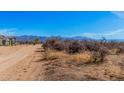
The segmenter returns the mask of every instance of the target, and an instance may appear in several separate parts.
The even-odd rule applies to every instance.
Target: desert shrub
[[[83,41],[83,42],[85,46],[85,50],[90,51],[91,52],[93,56],[94,62],[98,63],[99,62],[103,62],[104,60],[105,55],[108,54],[108,49],[105,45],[106,43],[105,39],[104,41],[100,41],[99,43],[99,41],[89,40],[87,41]]]
[[[90,51],[98,51],[99,49],[102,45],[102,43],[94,40],[84,40],[86,41],[81,41],[81,43],[83,43],[85,47],[85,50]]]
[[[83,45],[83,44],[78,41],[71,41],[67,44],[65,44],[66,48],[65,49],[67,53],[72,53],[70,54],[75,53],[79,53],[83,50],[85,49]]]
[[[119,53],[124,53],[124,46],[119,46],[118,48],[119,52],[118,50]]]
[[[124,43],[122,42],[115,41],[112,41],[105,43],[104,47],[105,46],[108,50],[109,54],[115,54],[115,55],[120,53],[124,53]]]
[[[114,49],[118,48],[119,44],[120,43],[113,41],[111,41],[107,43],[106,44],[105,46],[110,49]]]
[[[103,62],[104,61],[104,57],[108,54],[108,49],[106,47],[102,46],[98,48],[98,46],[96,51],[92,51],[94,58],[94,62],[98,63],[99,62]]]
[[[61,51],[64,49],[64,45],[61,39],[59,38],[50,38],[46,40],[43,44],[44,49],[52,49],[56,50]]]
[[[80,42],[76,40],[64,40],[57,38],[49,38],[51,39],[47,39],[43,44],[44,49],[50,49],[60,51],[64,50],[68,53],[78,53],[82,51],[84,48],[85,50],[83,43]]]
[[[105,54],[104,56],[103,52],[92,52],[93,58],[93,63],[97,63],[105,61],[104,60]]]
[[[94,62],[98,63],[96,62],[102,62],[104,61],[104,57],[108,54],[113,54],[124,53],[124,43],[120,42],[112,41],[107,41],[104,37],[103,39],[99,41],[100,40],[93,40],[89,39],[85,40],[78,41],[80,40],[66,40],[56,37],[52,38],[47,39],[44,43],[43,41],[43,46],[45,50],[52,49],[50,50],[63,51],[69,54],[70,54],[70,55],[79,53],[80,54],[85,52],[86,51],[90,52],[91,53],[92,53],[94,61]]]
[[[35,38],[32,43],[33,43],[33,45],[39,44],[40,42],[41,41],[37,38]]]
[[[93,54],[94,62],[102,62],[103,61],[106,54],[108,54],[108,49],[105,45],[107,42],[105,40],[98,42],[100,41],[89,40],[84,42],[86,50],[91,52]]]

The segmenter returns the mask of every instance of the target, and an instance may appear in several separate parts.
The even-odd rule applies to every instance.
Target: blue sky
[[[13,11],[7,12],[2,12],[1,10],[0,15],[0,34],[7,35],[29,35],[48,36],[70,36],[68,37],[75,36],[81,36],[93,38],[100,38],[104,36],[105,37],[109,39],[124,39],[124,12],[119,12],[97,11],[88,11],[90,12],[82,11],[77,11],[79,12],[73,11],[69,12],[69,11],[64,12],[57,11],[55,12],[51,11],[44,12],[46,11],[36,12],[16,12],[18,11],[12,12]]]

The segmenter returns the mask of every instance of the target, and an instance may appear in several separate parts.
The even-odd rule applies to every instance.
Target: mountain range
[[[89,38],[81,36],[65,37],[57,36],[50,36],[52,37],[44,36],[38,36],[28,35],[24,35],[22,36],[15,36],[17,41],[25,42],[26,41],[32,41],[37,38],[38,39],[42,42],[46,40],[47,38],[56,37],[68,40],[83,40],[92,39],[90,38]],[[124,39],[106,39],[109,41],[113,41],[124,42]],[[99,39],[94,39],[96,40],[100,40],[103,38]]]
[[[45,41],[48,37],[49,38],[51,37],[43,36],[36,36],[28,35],[24,35],[22,36],[15,36],[17,41],[22,41],[23,42],[28,41],[32,41],[37,38],[38,39],[41,41]],[[88,39],[88,38],[80,36],[70,37],[65,37],[55,36],[51,36],[54,37],[58,37],[63,39],[74,40],[81,40]]]

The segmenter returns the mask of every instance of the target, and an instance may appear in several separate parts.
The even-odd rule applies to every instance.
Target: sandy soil
[[[18,46],[11,46],[13,47],[9,46],[8,47],[6,46],[1,46],[0,49],[0,80],[42,80],[42,78],[43,78],[41,69],[42,67],[42,63],[37,61],[41,58],[41,45],[22,45]]]
[[[43,67],[44,75],[44,80],[51,81],[124,81],[124,54],[121,54],[117,55],[107,55],[104,60],[104,62],[95,63],[83,64],[78,65],[76,62],[69,62],[67,59],[66,61],[61,59],[45,60],[44,62],[40,61],[43,63],[44,63],[42,67]]]

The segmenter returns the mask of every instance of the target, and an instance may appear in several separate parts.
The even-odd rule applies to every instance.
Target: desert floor
[[[42,69],[42,63],[37,61],[41,58],[41,45],[20,45],[18,46],[0,46],[0,80],[42,80],[43,76],[42,77],[42,72],[41,67]]]
[[[50,80],[54,81],[59,80],[63,81],[64,80],[69,80],[67,81],[73,80],[77,80],[81,81],[92,80],[124,80],[124,54],[114,55],[110,55],[106,56],[105,61],[101,63],[95,63],[78,65],[74,64],[76,62],[70,62],[72,63],[66,62],[65,62],[59,59],[51,60],[45,60],[43,59],[44,55],[44,51],[41,45],[20,45],[16,46],[0,46],[0,80],[3,81],[33,81]]]

